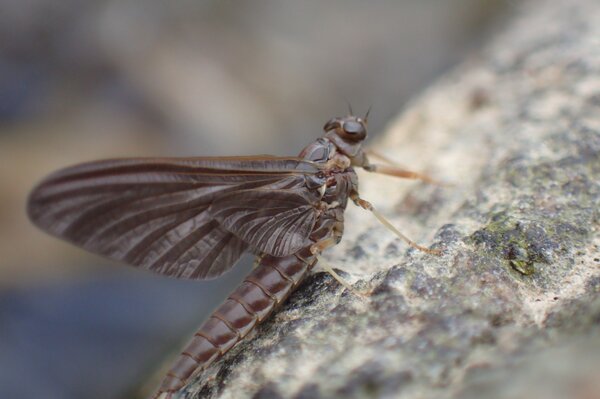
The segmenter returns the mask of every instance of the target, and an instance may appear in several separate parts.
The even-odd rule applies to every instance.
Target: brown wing
[[[208,211],[221,225],[252,246],[268,254],[279,257],[289,255],[304,247],[316,221],[317,213],[315,206],[315,200],[307,190],[276,190],[255,189],[230,192],[220,195],[210,207]]]
[[[67,240],[92,252],[170,276],[194,279],[204,279],[218,276],[230,269],[248,247],[248,243],[228,229],[223,228],[211,215],[208,210],[213,201],[224,193],[261,188],[266,189],[291,189],[303,187],[305,174],[315,174],[319,170],[315,164],[295,158],[264,157],[149,159],[144,158],[98,161],[67,168],[51,175],[36,187],[29,197],[28,214],[34,223],[49,233]]]

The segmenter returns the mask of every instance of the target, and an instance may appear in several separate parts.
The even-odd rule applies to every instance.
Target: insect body
[[[354,167],[401,177],[431,180],[425,176],[390,166],[370,164],[361,145],[367,136],[366,119],[352,116],[331,119],[324,127],[325,135],[308,146],[296,157],[272,157],[136,158],[99,161],[74,166],[54,173],[39,184],[29,196],[28,211],[31,220],[41,228],[90,251],[165,275],[188,279],[208,279],[217,277],[231,268],[245,251],[259,255],[259,264],[244,281],[212,315],[189,342],[163,381],[155,397],[169,397],[183,386],[192,374],[205,368],[228,351],[271,313],[298,285],[317,262],[322,251],[340,242],[343,232],[343,213],[349,199],[372,212],[389,227],[389,223],[358,195],[358,181]],[[430,253],[437,252],[419,246],[393,230],[412,246]]]

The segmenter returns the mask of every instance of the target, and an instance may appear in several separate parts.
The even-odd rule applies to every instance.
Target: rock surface
[[[364,210],[348,209],[346,238],[326,256],[359,290],[371,292],[368,301],[350,294],[326,273],[314,273],[256,333],[199,376],[176,398],[445,398],[600,397],[600,340],[600,217],[600,3],[595,0],[534,1],[516,9],[514,19],[481,52],[457,68],[415,100],[374,147],[400,163],[455,184],[451,187],[430,186],[361,173],[362,196],[371,202],[408,236],[444,251],[440,258],[408,249]]]

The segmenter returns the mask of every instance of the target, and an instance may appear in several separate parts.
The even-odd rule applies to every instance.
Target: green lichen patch
[[[500,191],[506,199],[502,205],[494,200],[496,196],[483,193],[484,203],[491,211],[486,225],[469,236],[465,241],[475,245],[479,255],[499,259],[516,272],[515,276],[530,276],[538,286],[556,285],[567,271],[571,269],[575,261],[577,249],[583,247],[593,232],[594,221],[598,218],[599,179],[594,167],[600,160],[600,152],[597,147],[591,144],[598,140],[588,130],[575,126],[570,130],[551,133],[544,142],[554,152],[550,155],[540,156],[535,148],[526,148],[504,161],[496,174],[494,195]],[[581,150],[582,142],[587,146],[585,151]],[[586,156],[579,156],[583,151]]]
[[[507,261],[511,268],[523,275],[529,276],[536,272],[536,264],[552,264],[555,254],[561,247],[561,241],[556,232],[555,222],[551,220],[542,221],[536,220],[529,220],[515,215],[508,211],[501,211],[494,214],[486,226],[472,234],[468,240],[482,249]]]

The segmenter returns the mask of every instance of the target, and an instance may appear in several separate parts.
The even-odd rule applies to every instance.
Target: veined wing
[[[140,158],[108,160],[86,163],[63,169],[51,175],[39,184],[29,196],[28,213],[34,223],[49,233],[67,240],[89,251],[163,274],[182,278],[203,279],[216,277],[230,269],[248,247],[248,243],[215,220],[207,210],[216,198],[233,191],[259,189],[289,190],[303,187],[305,175],[318,172],[318,165],[301,159],[263,156],[257,157],[201,158]]]
[[[248,189],[222,193],[211,206],[208,211],[223,227],[262,252],[278,257],[286,256],[296,252],[307,244],[307,240],[315,224],[317,217],[316,199],[308,190],[280,189],[275,190],[255,189]]]

